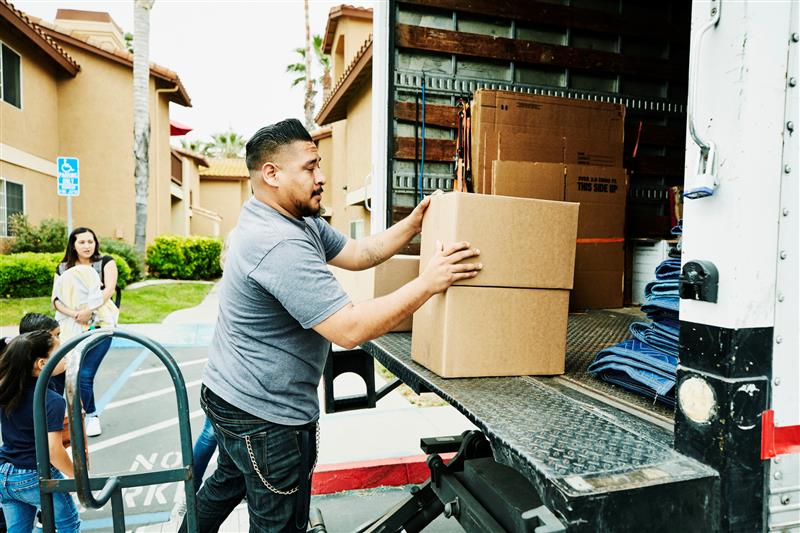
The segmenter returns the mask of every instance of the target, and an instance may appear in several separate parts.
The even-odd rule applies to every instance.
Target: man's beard
[[[295,205],[300,213],[302,217],[318,217],[322,209],[321,202],[316,208],[309,204],[303,204],[299,202],[295,202]],[[312,193],[311,198],[317,195],[321,196],[322,192],[322,189],[318,189]]]

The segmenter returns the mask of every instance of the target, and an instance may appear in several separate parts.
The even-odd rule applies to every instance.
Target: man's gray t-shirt
[[[203,378],[204,384],[229,403],[264,420],[287,425],[300,425],[317,419],[319,415],[317,390],[331,342],[311,329],[348,304],[350,300],[326,265],[346,244],[347,238],[320,218],[295,219],[283,215],[252,197],[243,206],[237,226],[229,236],[229,245],[220,292],[219,314]]]

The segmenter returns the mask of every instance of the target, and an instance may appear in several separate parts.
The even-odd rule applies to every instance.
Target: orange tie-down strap
[[[774,411],[770,409],[762,413],[762,429],[761,456],[762,460],[770,459],[783,454],[800,453],[800,425],[777,427],[774,424]]]
[[[616,238],[579,238],[576,240],[577,244],[597,244],[620,243],[624,243],[625,239],[621,237]]]

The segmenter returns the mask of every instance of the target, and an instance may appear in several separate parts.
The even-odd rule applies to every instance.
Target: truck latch
[[[686,263],[683,267],[680,277],[679,294],[681,299],[704,301],[713,303],[717,303],[719,276],[718,271],[716,267],[712,262],[703,260],[694,260]]]

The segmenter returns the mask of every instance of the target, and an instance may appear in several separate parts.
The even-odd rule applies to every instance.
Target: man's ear
[[[278,171],[278,167],[275,163],[268,161],[263,164],[261,168],[261,178],[264,182],[273,187],[278,187],[279,180],[277,175]]]

